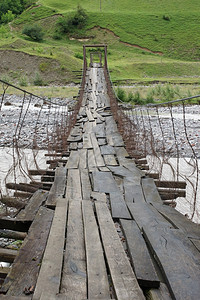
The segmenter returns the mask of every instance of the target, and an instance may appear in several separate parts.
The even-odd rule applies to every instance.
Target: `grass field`
[[[47,58],[58,62],[60,67],[52,75],[61,83],[73,81],[78,82],[72,71],[80,70],[82,65],[81,56],[83,43],[108,43],[108,61],[111,74],[113,80],[132,83],[139,82],[149,83],[154,81],[180,83],[200,83],[200,0],[179,0],[175,1],[171,0],[140,0],[87,0],[62,1],[48,0],[39,0],[37,5],[24,12],[9,25],[0,27],[0,50],[22,51],[34,57]],[[86,42],[71,40],[65,35],[61,40],[53,39],[56,21],[60,15],[66,16],[77,8],[78,3],[88,12],[89,18],[85,29],[80,31],[80,38],[90,37]],[[38,43],[31,41],[21,34],[24,25],[29,23],[36,23],[42,26],[45,32],[44,42]],[[38,65],[38,72],[45,77],[45,72],[41,72],[41,61]],[[28,77],[30,72],[24,70]],[[163,55],[152,53],[156,51]],[[3,75],[6,70],[0,71]],[[49,68],[46,68],[46,75]],[[8,70],[12,67],[8,65]],[[13,76],[7,71],[8,75]]]

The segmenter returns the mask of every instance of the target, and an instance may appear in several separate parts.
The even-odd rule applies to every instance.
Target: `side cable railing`
[[[82,101],[86,67],[84,62],[82,77],[80,92],[75,102],[70,99],[64,98],[56,98],[56,100],[38,96],[23,89],[0,79],[0,147],[4,153],[8,160],[9,170],[4,174],[5,182],[0,182],[0,197],[7,191],[1,189],[6,183],[12,181],[15,185],[25,178],[33,180],[28,171],[30,167],[30,161],[32,161],[31,168],[41,169],[39,162],[41,159],[41,154],[40,150],[42,150],[42,157],[44,154],[65,153],[68,149],[67,139],[73,126],[76,121],[77,114]],[[71,107],[72,101],[75,105],[72,111],[68,109],[69,103]]]
[[[189,97],[168,102],[138,106],[134,106],[130,104],[121,103],[115,93],[108,69],[104,71],[111,103],[111,109],[117,123],[126,145],[126,148],[130,156],[134,158],[139,157],[146,157],[149,165],[149,171],[144,171],[151,175],[157,173],[160,182],[165,180],[168,184],[168,189],[171,193],[166,194],[166,189],[159,189],[163,199],[170,199],[169,203],[177,201],[177,208],[195,222],[199,222],[200,200],[200,192],[199,175],[200,169],[199,165],[200,151],[200,126],[199,122],[200,118],[200,105],[194,105],[188,104],[188,101],[200,98],[200,95]],[[186,194],[185,198],[179,197],[184,193],[178,188],[182,185],[182,181],[187,182]],[[156,185],[159,186],[158,180]],[[172,183],[173,181],[177,184]]]

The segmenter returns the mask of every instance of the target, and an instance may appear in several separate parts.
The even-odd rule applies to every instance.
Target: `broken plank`
[[[74,201],[69,203],[68,213],[67,234],[64,261],[63,272],[61,284],[61,293],[66,295],[67,299],[81,300],[87,298],[86,270],[85,251],[84,234],[82,214],[81,207],[81,201]]]
[[[185,237],[184,233],[181,232],[177,229],[171,229],[155,227],[145,226],[143,229],[144,237],[160,267],[162,273],[165,279],[171,295],[173,299],[181,300],[183,299],[194,300],[198,299],[200,292],[199,277],[200,279],[200,270],[199,266],[200,262],[200,253],[194,246],[189,239]]]
[[[30,287],[35,286],[39,271],[41,261],[45,248],[54,212],[49,209],[41,206],[30,228],[27,236],[15,259],[10,272],[6,278],[3,285],[0,290],[1,293],[7,293],[7,295],[13,295],[20,296],[24,295],[24,289]]]
[[[157,227],[170,228],[172,227],[173,228],[172,224],[166,220],[163,216],[159,214],[153,206],[149,204],[144,202],[138,203],[129,203],[128,201],[127,205],[131,214],[133,218],[136,222],[139,228],[141,229],[145,226],[149,226],[153,228]]]
[[[83,216],[84,224],[85,239],[86,251],[87,267],[88,289],[88,299],[103,299],[107,298],[108,300],[110,294],[107,274],[106,267],[104,259],[103,251],[100,239],[98,228],[94,214],[92,203],[88,201],[82,203]]]
[[[176,210],[171,207],[169,207],[165,205],[154,203],[153,204],[154,208],[166,219],[171,223],[172,223],[175,228],[179,228],[180,229],[190,238],[195,238],[200,239],[200,225],[198,224],[193,223],[192,221],[187,219],[186,217]]]
[[[130,220],[122,220],[121,218],[120,223],[125,236],[128,248],[129,253],[135,274],[139,283],[141,287],[158,288],[160,285],[160,280],[159,280],[154,266],[152,261],[144,239],[138,227],[135,222],[136,221]]]
[[[120,240],[112,219],[107,205],[101,202],[96,202],[95,204],[98,221],[104,249],[114,289],[118,300],[145,299],[142,291],[139,286],[129,261],[122,244]]]
[[[46,201],[48,194],[48,192],[45,192],[41,190],[37,190],[30,199],[28,203],[24,209],[19,212],[17,216],[17,220],[28,220],[32,221],[34,218],[41,205]]]
[[[52,295],[55,295],[59,293],[60,282],[61,278],[63,258],[64,249],[65,233],[66,226],[67,214],[68,201],[64,198],[58,198],[54,216],[50,232],[47,243],[42,262],[33,297],[33,300],[40,299],[42,292],[46,291],[51,292]]]

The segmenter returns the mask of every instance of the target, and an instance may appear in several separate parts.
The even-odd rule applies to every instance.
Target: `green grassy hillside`
[[[173,82],[200,83],[200,0],[179,0],[175,1],[171,0],[96,0],[63,0],[59,1],[51,0],[41,0],[33,7],[24,12],[10,24],[0,27],[0,50],[4,58],[4,64],[0,68],[1,74],[8,76],[13,80],[20,80],[25,72],[29,82],[34,81],[34,77],[38,72],[46,83],[63,83],[80,80],[74,76],[74,71],[80,70],[82,63],[81,59],[82,47],[83,43],[108,43],[108,62],[111,70],[112,79],[133,82],[150,82],[154,81]],[[65,35],[59,40],[54,39],[55,28],[57,19],[61,16],[67,16],[75,10],[79,3],[84,8],[89,16],[86,27],[79,32],[73,39]],[[41,25],[45,33],[45,38],[43,42],[39,43],[34,42],[22,35],[22,29],[28,23]],[[32,60],[35,64],[35,69],[23,64],[23,59]],[[15,57],[18,57],[19,65],[15,68]],[[20,69],[20,61],[19,53],[23,53]],[[8,59],[12,56],[14,57],[13,62]],[[6,53],[10,54],[6,59]],[[52,61],[54,67],[50,66]]]

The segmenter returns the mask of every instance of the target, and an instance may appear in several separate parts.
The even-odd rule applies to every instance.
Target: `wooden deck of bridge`
[[[110,105],[105,82],[103,68],[97,67],[87,68],[85,90],[82,104],[78,115],[77,122],[72,130],[68,139],[69,147],[69,153],[56,153],[53,159],[57,159],[57,166],[55,170],[29,171],[33,175],[41,175],[40,189],[30,191],[32,195],[27,205],[12,219],[4,218],[0,219],[0,228],[28,232],[21,248],[17,254],[15,250],[0,249],[0,257],[2,261],[11,261],[12,265],[0,289],[2,299],[25,299],[42,300],[65,299],[69,300],[88,299],[118,299],[122,300],[141,299],[166,300],[171,299],[198,300],[200,293],[200,235],[199,226],[188,220],[182,215],[172,208],[163,204],[153,179],[146,176],[144,172],[137,168],[134,159],[129,157],[110,110]],[[44,191],[45,186],[50,191]]]

